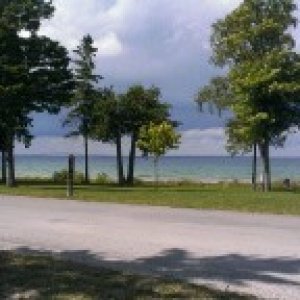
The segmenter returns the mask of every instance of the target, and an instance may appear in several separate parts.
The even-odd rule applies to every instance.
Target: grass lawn
[[[182,283],[178,281],[165,279],[131,275],[105,269],[95,268],[89,267],[44,256],[25,256],[13,253],[0,251],[0,299],[70,299],[74,300],[79,299],[144,299],[254,299],[249,296],[241,296],[237,294],[219,291],[199,286]]]
[[[120,187],[113,185],[80,185],[76,186],[74,199],[86,201],[118,203],[164,206],[185,208],[206,209],[226,210],[246,212],[268,213],[275,214],[300,215],[300,188],[295,188],[289,191],[286,191],[279,187],[275,187],[274,191],[269,193],[254,192],[249,185],[235,184],[212,184],[170,183],[155,187],[149,184],[145,184],[134,187]],[[66,189],[65,185],[60,185],[45,181],[23,181],[15,188],[9,189],[0,184],[0,194],[17,195],[24,195],[38,197],[66,198]]]

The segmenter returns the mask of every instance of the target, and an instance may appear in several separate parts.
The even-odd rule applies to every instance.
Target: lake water
[[[160,160],[159,169],[160,177],[172,180],[179,180],[183,179],[192,180],[206,180],[211,181],[234,180],[245,180],[249,181],[251,178],[251,157],[237,157],[233,158],[229,157],[165,157]],[[51,177],[54,172],[67,167],[67,157],[59,156],[38,156],[34,155],[30,156],[19,156],[16,156],[16,173],[17,177]],[[272,158],[272,170],[273,178],[279,180],[286,178],[290,178],[294,180],[300,180],[300,158]],[[112,178],[116,178],[116,161],[114,157],[90,156],[90,171],[93,178],[99,173],[106,173]],[[151,179],[153,176],[153,160],[138,157],[136,164],[136,177],[144,179]],[[76,157],[76,170],[80,171],[84,171],[84,162],[83,157]]]

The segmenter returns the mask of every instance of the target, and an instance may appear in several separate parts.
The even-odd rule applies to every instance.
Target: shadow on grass
[[[18,299],[107,299],[202,299],[254,299],[254,297],[248,296],[242,296],[237,294],[224,291],[220,291],[202,286],[201,287],[188,284],[181,283],[173,279],[163,279],[159,277],[139,276],[131,275],[105,269],[101,266],[105,263],[99,258],[86,251],[61,252],[60,256],[61,260],[51,258],[52,252],[33,251],[24,248],[17,251],[21,256],[6,252],[0,252],[0,298],[14,297]],[[136,261],[141,266],[146,262]],[[88,267],[86,263],[93,265],[93,267]]]
[[[300,188],[296,187],[293,187],[289,189],[282,187],[275,186],[272,190],[272,192],[277,193],[287,193],[296,194],[300,194]]]
[[[282,285],[282,288],[288,288],[288,286],[300,287],[299,281],[291,279],[293,275],[300,275],[300,260],[295,258],[283,257],[278,257],[266,259],[253,256],[245,256],[234,254],[221,256],[203,257],[197,258],[184,250],[176,248],[167,250],[155,256],[142,258],[132,261],[107,261],[99,254],[95,254],[88,251],[65,251],[54,254],[54,256],[67,261],[72,261],[80,264],[107,268],[141,274],[147,274],[196,282],[206,281],[213,282],[218,281],[222,282],[230,288],[231,285],[245,287],[250,282],[254,282],[278,285]],[[53,275],[49,270],[47,276],[44,280],[57,283],[57,288],[74,289],[83,276],[80,271],[76,272],[70,277],[67,272],[65,275],[62,271]],[[131,279],[125,283],[128,286],[131,293],[139,287],[144,292],[143,296],[163,298],[161,294],[156,294],[150,284],[145,281],[146,285],[139,279],[134,277],[130,277]],[[31,285],[25,284],[22,272],[26,275],[26,268],[35,268],[31,264],[13,272],[20,274],[15,284],[17,288],[21,289],[25,288],[38,289],[40,293],[46,293],[46,291],[40,291],[39,286],[41,279]],[[233,294],[229,296],[214,290],[206,290],[208,296],[212,299],[239,299],[239,295]],[[50,251],[37,251],[26,248],[18,248],[17,253],[28,255],[53,255]],[[113,287],[116,285],[118,289],[124,288],[117,279],[117,274],[108,272],[105,280],[111,283]],[[1,267],[3,273],[12,272],[9,268],[18,268],[18,265],[11,267],[7,261]],[[164,299],[178,298],[182,298],[182,294],[172,292]],[[9,292],[4,290],[6,285],[0,284],[1,292]],[[89,292],[93,293],[95,292],[92,288]],[[128,299],[126,297],[115,299]],[[245,297],[245,299],[250,299],[250,297]]]

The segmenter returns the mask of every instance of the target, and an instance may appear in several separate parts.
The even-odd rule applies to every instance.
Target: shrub
[[[105,173],[98,173],[96,178],[95,181],[98,184],[108,184],[112,183],[112,179]]]
[[[145,181],[144,181],[140,178],[135,177],[134,180],[134,185],[139,185],[140,186],[144,185]]]
[[[53,181],[57,183],[64,183],[67,181],[68,175],[68,170],[64,169],[63,170],[54,172],[53,177]],[[84,174],[81,172],[76,171],[74,177],[74,181],[76,184],[80,184],[84,182]]]

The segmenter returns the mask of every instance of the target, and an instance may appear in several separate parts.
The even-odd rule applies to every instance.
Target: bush
[[[145,181],[144,181],[140,178],[135,177],[134,180],[134,185],[141,186],[145,184]]]
[[[64,169],[63,170],[54,172],[53,177],[53,181],[57,183],[66,183],[68,176],[68,170]],[[84,174],[81,172],[76,171],[74,177],[74,181],[76,184],[80,184],[84,182]]]
[[[95,181],[98,184],[108,184],[112,183],[112,179],[105,173],[98,173],[96,178]]]

